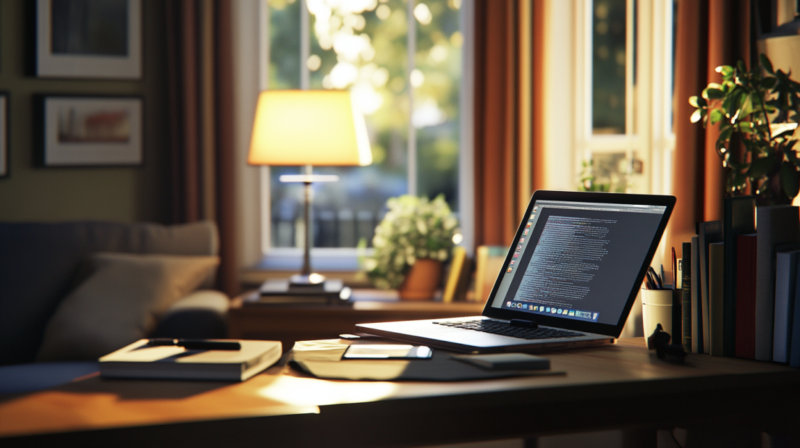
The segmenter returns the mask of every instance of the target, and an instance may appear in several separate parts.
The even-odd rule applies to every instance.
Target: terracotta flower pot
[[[400,288],[399,287],[400,298],[404,300],[428,300],[432,299],[437,288],[439,286],[442,274],[442,262],[437,260],[427,259],[418,259],[412,267]]]

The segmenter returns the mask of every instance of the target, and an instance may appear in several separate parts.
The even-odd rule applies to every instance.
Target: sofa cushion
[[[94,360],[150,334],[154,329],[158,320],[175,302],[196,289],[219,263],[218,257],[208,256],[182,256],[143,254],[99,253],[91,256],[90,261],[92,274],[61,302],[46,328],[37,361]]]
[[[181,255],[217,255],[217,229],[212,222],[204,222],[172,226],[142,223],[135,224],[100,222],[72,222],[68,223],[0,223],[0,365],[33,362],[41,342],[44,329],[60,301],[74,286],[74,280],[80,264],[89,254],[97,252],[162,253]]]

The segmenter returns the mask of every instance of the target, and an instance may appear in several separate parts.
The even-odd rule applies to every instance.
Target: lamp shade
[[[304,165],[327,166],[348,166],[369,165],[373,161],[363,116],[355,106],[351,93],[346,91],[308,90],[269,90],[260,93],[253,127],[248,163],[254,165],[276,165],[297,166]]]

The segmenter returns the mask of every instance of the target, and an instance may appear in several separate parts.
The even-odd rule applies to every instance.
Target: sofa
[[[227,338],[226,319],[229,299],[225,294],[212,290],[218,262],[218,236],[216,227],[211,221],[169,226],[148,223],[66,222],[62,223],[0,223],[0,393],[17,393],[53,386],[96,371],[98,357],[145,337],[202,338]]]

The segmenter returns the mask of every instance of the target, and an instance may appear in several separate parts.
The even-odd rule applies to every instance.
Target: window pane
[[[595,0],[593,4],[592,29],[592,128],[594,134],[625,134],[625,117],[626,95],[625,81],[626,67],[626,0]]]
[[[424,196],[433,197],[443,193],[453,211],[457,211],[458,199],[457,186],[458,182],[459,114],[459,89],[461,77],[461,47],[463,40],[460,30],[459,13],[460,2],[452,0],[424,0],[416,3],[414,10],[416,25],[416,42],[415,69],[411,75],[414,96],[412,121],[416,129],[417,147],[418,193]]]
[[[407,143],[409,116],[407,53],[408,26],[405,0],[390,0],[383,2],[337,2],[315,1],[309,3],[311,53],[305,64],[310,73],[310,88],[315,89],[343,89],[352,91],[365,115],[373,153],[373,164],[366,167],[314,167],[314,173],[336,174],[341,177],[339,182],[314,185],[313,222],[313,247],[355,247],[362,238],[370,245],[376,224],[382,219],[386,200],[407,192]],[[278,179],[279,174],[300,172],[297,167],[273,167],[271,182],[272,214],[272,247],[302,246],[302,186],[298,184],[281,184]],[[299,41],[299,18],[294,30]],[[271,51],[277,44],[272,41]],[[301,54],[297,45],[296,54]]]
[[[268,85],[268,89],[295,89],[300,88],[300,7],[300,0],[269,0],[269,40],[270,38]]]

